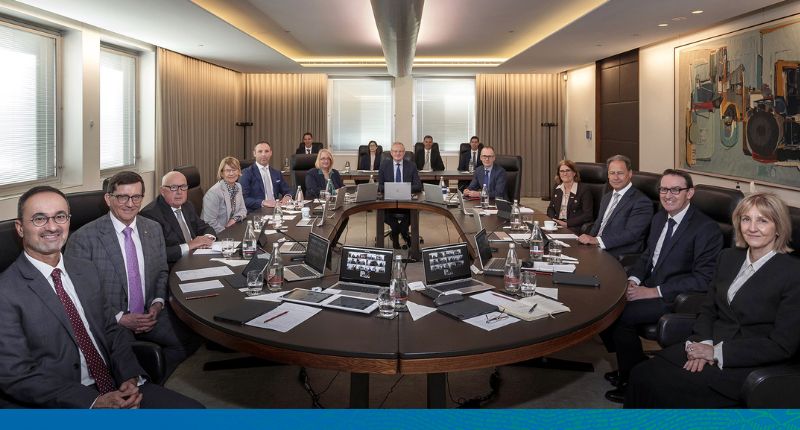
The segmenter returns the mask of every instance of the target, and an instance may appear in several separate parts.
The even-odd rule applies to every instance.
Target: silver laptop
[[[363,184],[357,184],[357,195],[356,202],[368,202],[377,200],[378,187],[378,183],[367,183]]]
[[[492,257],[492,251],[489,242],[487,232],[482,229],[475,235],[475,240],[482,269],[485,274],[503,276],[505,268],[505,259],[500,257]]]
[[[441,294],[446,292],[457,291],[462,294],[467,294],[494,289],[492,285],[471,278],[471,274],[468,249],[466,243],[447,245],[428,248],[422,250],[422,258],[424,266],[426,288],[435,293]]]
[[[442,190],[437,184],[429,184],[425,183],[423,186],[426,203],[427,202],[438,204],[446,204]]]
[[[279,250],[281,254],[301,254],[305,252],[307,247],[307,242],[286,241],[281,244]]]
[[[393,251],[381,248],[374,248],[343,246],[341,254],[339,276],[339,282],[328,288],[341,291],[341,295],[376,299],[381,288],[390,287]]]
[[[314,233],[309,233],[308,244],[303,264],[284,266],[284,278],[289,282],[310,279],[316,279],[322,277],[327,259],[329,248],[329,241]]]
[[[384,182],[384,200],[401,201],[411,201],[411,182]],[[439,192],[441,195],[441,190]]]
[[[479,216],[480,210],[474,213],[471,209],[472,208],[468,209],[465,203],[466,202],[463,195],[463,192],[459,191],[456,193],[458,194],[459,204],[462,209],[464,215],[471,216],[474,214]]]

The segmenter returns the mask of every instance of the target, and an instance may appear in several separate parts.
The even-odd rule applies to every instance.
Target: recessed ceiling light
[[[597,43],[599,44],[594,45],[597,47],[601,47],[604,45]]]
[[[703,10],[695,10],[690,13],[694,14],[700,14],[704,12]]]
[[[680,16],[678,17],[676,17],[672,18],[672,21],[676,21],[676,22],[685,20],[688,18]]]
[[[669,24],[665,23],[662,23],[658,24],[658,27],[668,27]]]

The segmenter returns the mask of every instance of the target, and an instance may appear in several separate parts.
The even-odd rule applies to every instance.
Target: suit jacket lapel
[[[144,271],[145,275],[142,281],[145,292],[145,305],[148,306],[154,298],[155,290],[155,286],[150,284],[151,280],[157,277],[150,274],[157,272],[157,267],[153,267],[154,262],[152,258],[148,258],[149,255],[155,255],[158,251],[150,251],[157,248],[159,242],[154,235],[162,233],[150,229],[142,223],[137,222],[140,239],[142,246],[142,252],[144,260]],[[141,217],[136,218],[141,219]]]
[[[70,260],[65,260],[65,267],[75,288],[75,291],[82,306],[84,315],[94,338],[100,348],[100,353],[104,355],[108,364],[108,348],[105,342],[105,336],[104,331],[105,325],[105,321],[98,321],[94,312],[92,312],[92,305],[91,300],[95,299],[86,295],[85,288],[81,288],[81,284],[84,282],[83,268],[76,264],[72,264]]]
[[[118,284],[123,288],[123,297],[127,297],[127,269],[117,236],[117,232],[114,230],[112,222],[110,218],[110,214],[107,214],[98,225],[100,237],[99,238],[113,264],[117,269],[114,273],[118,280]]]
[[[54,290],[46,279],[42,275],[27,259],[26,255],[20,255],[17,261],[21,274],[27,281],[28,286],[40,299],[62,325],[72,338],[73,342],[77,343],[71,324],[68,319],[63,305]]]
[[[607,224],[613,221],[614,217],[627,205],[631,203],[633,192],[633,188],[631,188],[620,198],[617,204],[614,208],[607,221],[606,222]],[[613,198],[613,191],[612,196]]]
[[[673,233],[671,240],[667,242],[667,238],[665,237],[666,246],[662,246],[656,268],[658,268],[675,245],[681,238],[684,233],[688,230],[691,223],[691,220],[694,214],[694,208],[690,206],[686,214],[677,228]],[[660,228],[663,229],[663,224]],[[665,224],[667,219],[665,218]]]

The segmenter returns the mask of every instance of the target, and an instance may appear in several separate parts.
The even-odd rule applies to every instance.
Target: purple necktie
[[[128,286],[128,309],[131,313],[144,314],[144,300],[142,290],[142,284],[140,275],[138,258],[135,244],[132,238],[132,227],[126,227],[123,231],[125,238],[125,245],[126,263]]]
[[[76,307],[63,288],[61,277],[61,270],[56,267],[51,274],[56,292],[64,308],[72,327],[79,349],[83,354],[90,374],[95,381],[99,392],[105,394],[114,391],[116,388],[107,366],[89,337],[88,332],[81,319]]]

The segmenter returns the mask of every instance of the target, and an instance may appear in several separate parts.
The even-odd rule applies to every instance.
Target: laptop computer
[[[483,272],[488,275],[503,276],[505,268],[505,259],[500,257],[492,257],[492,250],[489,243],[487,232],[482,228],[475,236],[475,239],[479,258]]]
[[[335,200],[333,206],[328,208],[328,211],[331,212],[339,209],[343,207],[345,201],[346,189],[346,185],[336,190]],[[322,213],[324,209],[324,205],[320,204],[320,205],[313,208],[311,212],[314,215],[318,215]],[[329,218],[333,216],[332,213]]]
[[[497,207],[497,217],[508,221],[511,217],[512,203],[507,200],[498,198],[494,200]]]
[[[341,253],[339,275],[339,281],[330,287],[330,289],[340,290],[342,295],[369,298],[377,298],[380,288],[389,287],[391,279],[391,267],[393,255],[393,251],[388,249],[344,246]]]
[[[411,182],[384,182],[384,200],[399,201],[409,201],[412,199],[411,194]],[[442,190],[439,190],[440,195]]]
[[[432,184],[424,183],[423,188],[426,202],[438,204],[446,204],[442,190],[437,184]]]
[[[327,204],[322,204],[322,213],[320,217],[303,218],[295,225],[298,227],[312,227],[316,226],[318,227],[324,225],[327,215],[328,211]]]
[[[251,271],[257,271],[261,273],[265,271],[271,260],[271,256],[270,253],[260,253],[256,252],[250,259],[248,263],[239,274],[237,273],[223,277],[224,282],[234,288],[238,289],[247,287],[247,273]]]
[[[310,233],[308,239],[308,244],[306,253],[302,264],[284,266],[284,277],[286,281],[291,282],[301,280],[320,278],[324,272],[329,250],[329,241],[314,233]]]
[[[426,289],[439,294],[452,291],[457,291],[462,294],[466,294],[493,289],[493,286],[471,278],[468,248],[466,243],[455,244],[426,248],[422,250],[422,258],[424,266]]]
[[[357,184],[357,192],[356,203],[364,202],[368,202],[377,200],[378,187],[378,183],[368,183],[364,184]]]

